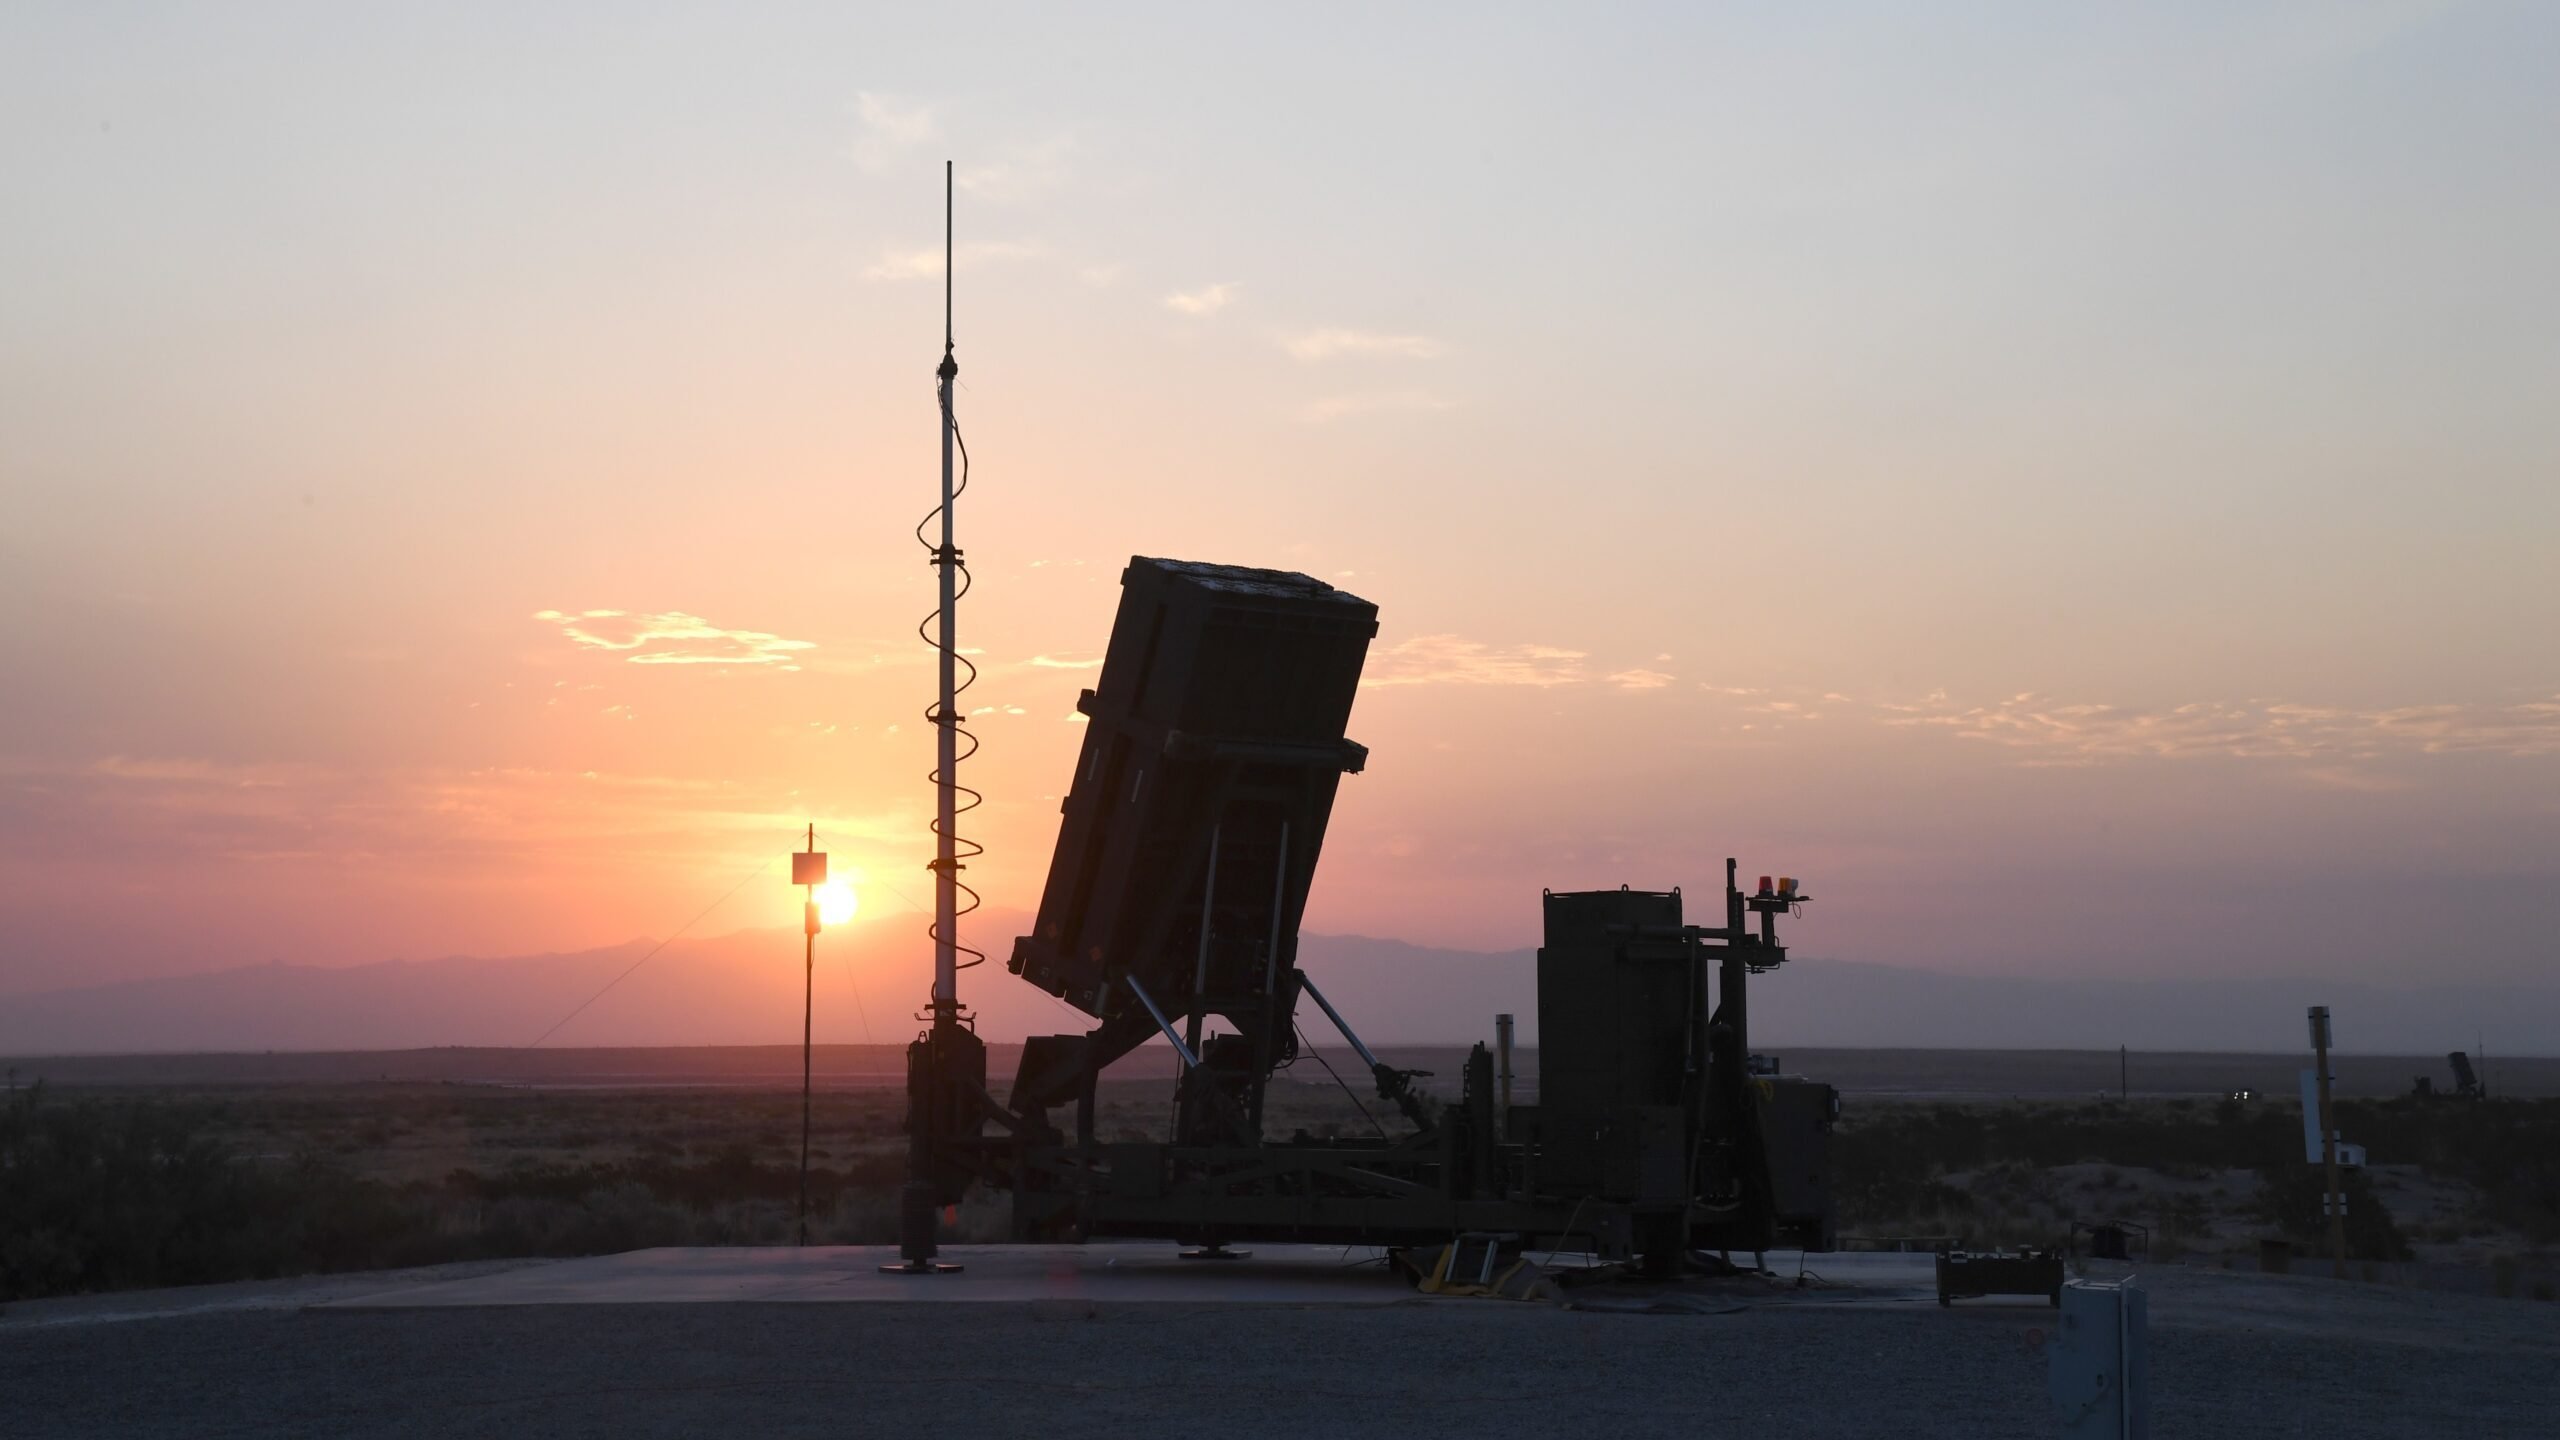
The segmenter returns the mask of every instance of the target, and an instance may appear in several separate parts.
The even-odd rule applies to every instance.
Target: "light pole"
[[[814,962],[814,941],[821,928],[821,914],[814,890],[827,881],[827,855],[814,850],[814,823],[809,826],[805,850],[793,855],[793,883],[804,886],[804,972],[803,1119],[800,1155],[797,1213],[797,1245],[805,1247],[808,1241],[807,1213],[811,1119]]]

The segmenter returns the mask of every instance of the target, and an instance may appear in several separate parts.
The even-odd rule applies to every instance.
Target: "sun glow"
[[[843,878],[835,878],[815,888],[814,896],[822,923],[829,926],[840,925],[852,919],[858,908],[857,897],[849,881]]]

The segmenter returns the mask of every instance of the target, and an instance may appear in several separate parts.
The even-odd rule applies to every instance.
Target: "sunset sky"
[[[1980,973],[2553,983],[2560,877],[2560,8],[2536,3],[1578,7],[872,7],[9,5],[0,30],[0,994],[260,962],[527,953],[667,934],[744,880],[702,932],[794,923],[782,853],[812,819],[876,915],[927,900],[931,571],[909,530],[933,503],[942,161],[958,161],[960,411],[976,466],[960,526],[976,581],[960,630],[981,664],[977,882],[1001,911],[1034,905],[1123,563],[1137,553],[1299,569],[1374,600],[1383,617],[1351,732],[1374,756],[1343,788],[1308,927],[1483,949],[1535,943],[1539,887],[1713,885],[1723,856],[1806,879],[1800,953]]]

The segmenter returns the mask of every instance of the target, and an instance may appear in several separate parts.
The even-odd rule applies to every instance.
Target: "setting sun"
[[[853,918],[858,907],[857,897],[849,881],[843,878],[835,878],[817,887],[814,894],[822,922],[829,926],[841,925]]]

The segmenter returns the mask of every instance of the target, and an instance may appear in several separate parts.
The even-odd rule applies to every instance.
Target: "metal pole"
[[[932,713],[936,729],[935,844],[934,972],[929,1030],[908,1048],[908,1179],[901,1193],[901,1264],[881,1267],[894,1273],[933,1274],[956,1272],[960,1266],[937,1263],[935,1184],[925,1177],[944,1155],[945,1131],[963,1100],[952,1073],[954,1057],[979,1043],[965,1030],[956,993],[959,843],[956,833],[959,749],[957,605],[962,554],[955,542],[955,449],[959,443],[954,408],[957,367],[952,327],[954,171],[946,161],[945,352],[936,370],[941,442],[940,541],[931,557],[938,574],[938,701]]]
[[[1123,976],[1125,982],[1157,1024],[1161,1032],[1174,1048],[1180,1061],[1186,1069],[1199,1067],[1199,1056],[1185,1043],[1183,1037],[1170,1024],[1164,1013],[1134,975]]]
[[[1290,828],[1285,818],[1279,825],[1269,934],[1266,951],[1265,997],[1269,998],[1275,993],[1277,952],[1281,939],[1286,898]]]
[[[1318,1005],[1362,1060],[1374,1071],[1384,1068],[1377,1058],[1352,1030],[1312,981],[1301,970],[1298,983]]]
[[[804,945],[804,1048],[803,1107],[798,1194],[798,1244],[805,1247],[808,1242],[808,1181],[811,1138],[811,1069],[814,956],[814,934],[809,934]]]
[[[1276,1001],[1276,968],[1286,901],[1289,852],[1289,823],[1283,818],[1278,829],[1269,931],[1266,946],[1265,980],[1259,1024],[1259,1060],[1249,1120],[1254,1140],[1259,1144],[1266,1089],[1273,1066],[1273,1050],[1278,1019]]]
[[[807,1244],[808,1177],[811,1134],[811,1071],[815,923],[814,918],[814,885],[804,887],[804,907],[804,1039],[803,1116],[798,1183],[797,1220],[797,1244],[803,1247]],[[814,852],[814,823],[809,826],[806,847],[808,851]]]
[[[1208,988],[1212,914],[1214,906],[1222,824],[1214,824],[1208,855],[1201,908],[1199,937],[1196,954],[1195,984],[1190,999],[1185,1029],[1190,1048],[1196,1053],[1200,1050],[1203,1019],[1203,999]]]
[[[1500,1012],[1495,1018],[1497,1043],[1498,1072],[1497,1107],[1495,1119],[1497,1136],[1507,1139],[1508,1115],[1513,1103],[1513,1067],[1514,1015]]]
[[[956,583],[959,555],[955,545],[954,386],[958,370],[951,331],[953,163],[946,161],[946,351],[937,371],[941,420],[941,542],[936,558],[939,580],[937,753],[935,962],[932,1007],[938,1020],[956,1015],[957,838],[956,834],[957,692]]]
[[[2325,1178],[2324,1198],[2328,1235],[2333,1261],[2333,1277],[2342,1280],[2347,1276],[2343,1219],[2344,1207],[2341,1193],[2328,1052],[2330,1043],[2329,1010],[2324,1006],[2314,1006],[2309,1011],[2311,1035],[2315,1049],[2317,1096]]]

